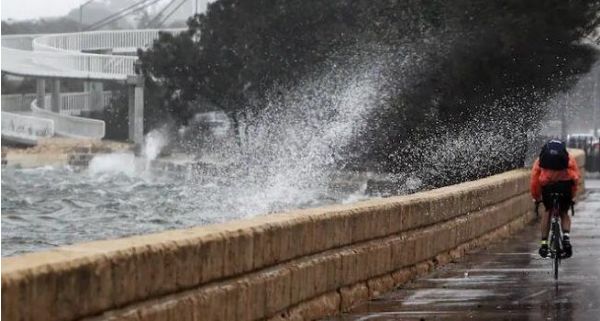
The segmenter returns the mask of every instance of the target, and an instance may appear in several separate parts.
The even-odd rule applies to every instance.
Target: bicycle
[[[550,210],[551,224],[549,240],[549,252],[550,256],[553,260],[553,269],[554,279],[558,281],[558,273],[561,260],[564,256],[563,247],[563,238],[562,229],[560,221],[560,209],[559,200],[563,195],[560,193],[549,193],[548,195],[551,199],[552,207]],[[536,202],[536,215],[539,216],[539,204],[542,202]],[[572,203],[570,207],[573,217],[574,215],[574,204]]]

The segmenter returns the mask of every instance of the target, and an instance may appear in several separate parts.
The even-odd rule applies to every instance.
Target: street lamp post
[[[598,132],[598,114],[600,107],[600,103],[598,97],[598,77],[595,77],[594,83],[594,87],[593,91],[594,93],[592,107],[592,111],[593,133],[594,137],[598,137],[599,133]],[[598,70],[600,71],[600,67]]]

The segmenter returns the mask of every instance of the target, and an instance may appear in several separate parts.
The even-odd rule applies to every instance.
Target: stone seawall
[[[106,241],[101,241],[62,247],[55,250],[2,259],[2,320],[233,320],[310,320],[343,311],[360,301],[376,296],[461,255],[467,250],[513,232],[534,218],[528,188],[529,170],[516,170],[479,180],[405,196],[376,199],[349,205],[339,205],[264,216],[221,224]],[[583,166],[583,153],[573,151]]]

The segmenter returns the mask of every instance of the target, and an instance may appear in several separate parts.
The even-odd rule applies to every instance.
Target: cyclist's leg
[[[544,258],[547,257],[549,249],[548,244],[548,239],[550,228],[550,212],[551,211],[547,210],[543,212],[540,227],[541,225],[541,242],[539,250],[539,255]]]
[[[561,210],[560,215],[561,219],[561,223],[563,234],[563,246],[564,250],[565,258],[571,257],[572,255],[572,246],[570,242],[570,237],[571,219],[568,213],[568,210]]]
[[[541,220],[541,239],[543,240],[547,240],[549,235],[550,227],[550,212],[551,211],[547,210],[543,213]]]
[[[563,233],[567,234],[570,232],[571,226],[571,219],[568,213],[568,210],[561,210],[560,214],[561,220],[561,224],[563,232]]]

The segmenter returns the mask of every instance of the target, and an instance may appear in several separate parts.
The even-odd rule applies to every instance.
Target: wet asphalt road
[[[498,320],[600,320],[600,180],[586,180],[587,197],[577,205],[571,233],[574,256],[562,262],[558,283],[553,280],[551,259],[541,259],[537,254],[539,243],[539,223],[531,224],[509,240],[493,245],[486,250],[468,255],[459,262],[450,264],[391,293],[360,305],[350,312],[329,320]]]

